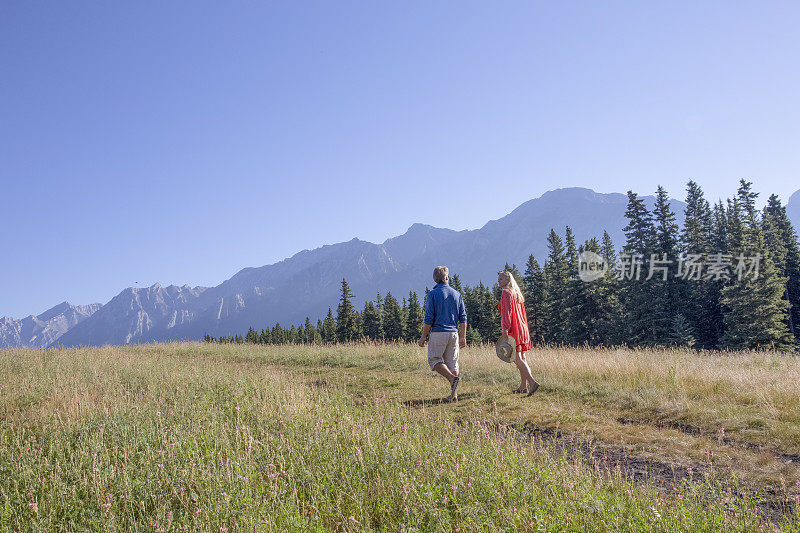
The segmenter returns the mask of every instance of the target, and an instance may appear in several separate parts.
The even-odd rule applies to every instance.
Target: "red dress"
[[[524,304],[516,300],[511,291],[507,289],[503,289],[501,298],[498,306],[500,311],[502,322],[502,329],[508,331],[508,334],[516,339],[516,352],[522,352],[529,350],[531,345],[527,319]]]

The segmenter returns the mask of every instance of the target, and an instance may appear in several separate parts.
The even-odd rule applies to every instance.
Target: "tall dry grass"
[[[712,477],[681,487],[678,495],[668,498],[651,485],[630,482],[621,471],[599,476],[580,462],[557,455],[473,415],[466,424],[456,410],[415,409],[402,404],[402,398],[433,395],[440,383],[430,378],[421,348],[405,345],[278,346],[166,344],[133,347],[60,350],[13,350],[0,352],[0,528],[7,530],[214,531],[399,530],[413,526],[422,531],[549,530],[747,531],[772,526],[759,516],[750,497],[741,497]],[[597,397],[609,402],[632,394],[649,407],[666,397],[700,416],[700,394],[707,394],[715,414],[748,407],[749,395],[725,389],[739,371],[767,383],[771,374],[779,383],[752,397],[755,404],[776,402],[794,386],[786,376],[798,371],[793,359],[743,354],[692,361],[691,353],[595,351],[553,350],[534,353],[534,368],[551,394],[580,395],[580,384],[595,383]],[[494,360],[487,348],[466,349],[462,361],[468,381],[503,387],[514,379],[511,369]],[[788,517],[784,529],[797,527]],[[785,414],[781,406],[769,417]]]

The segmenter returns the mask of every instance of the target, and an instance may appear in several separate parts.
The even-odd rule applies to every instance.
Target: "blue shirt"
[[[467,316],[462,295],[457,291],[444,282],[436,285],[427,295],[425,306],[425,314],[424,323],[431,326],[431,332],[454,332],[458,331],[458,323],[467,323]]]

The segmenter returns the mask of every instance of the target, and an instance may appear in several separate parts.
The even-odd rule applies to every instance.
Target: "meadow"
[[[268,345],[175,343],[122,347],[0,351],[0,528],[4,531],[598,531],[800,531],[800,359],[774,352],[701,353],[679,350],[652,350],[539,348],[529,353],[534,373],[542,386],[532,398],[510,394],[519,381],[515,368],[496,359],[489,345],[462,350],[462,384],[458,403],[441,402],[449,387],[427,369],[424,349],[408,344]]]

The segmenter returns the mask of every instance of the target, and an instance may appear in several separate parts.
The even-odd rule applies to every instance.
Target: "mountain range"
[[[29,347],[46,347],[51,345],[70,329],[93,315],[102,305],[98,303],[80,306],[73,306],[67,302],[63,302],[37,316],[31,316],[18,320],[7,317],[0,318],[0,348]]]
[[[624,241],[626,195],[617,193],[599,193],[583,188],[565,188],[547,192],[538,198],[527,201],[502,218],[490,221],[479,229],[457,231],[415,223],[403,234],[377,244],[356,239],[300,252],[276,264],[243,269],[216,287],[163,286],[156,284],[147,288],[127,288],[104,305],[72,306],[66,302],[40,315],[17,320],[0,318],[0,348],[34,346],[118,345],[170,340],[198,340],[206,333],[216,336],[241,333],[251,326],[261,329],[279,322],[284,325],[299,324],[308,316],[315,321],[337,305],[342,277],[346,278],[355,296],[354,303],[358,309],[368,300],[388,291],[400,299],[413,290],[420,294],[432,284],[431,274],[434,266],[444,263],[467,284],[494,283],[497,271],[508,261],[523,268],[529,254],[533,254],[541,263],[547,255],[546,239],[551,227],[563,237],[566,225],[571,227],[578,243],[608,231],[618,248]],[[800,222],[800,194],[799,190],[791,198],[787,209],[796,228]],[[671,199],[671,206],[681,225],[685,203]],[[643,197],[649,208],[653,208],[654,196]]]

